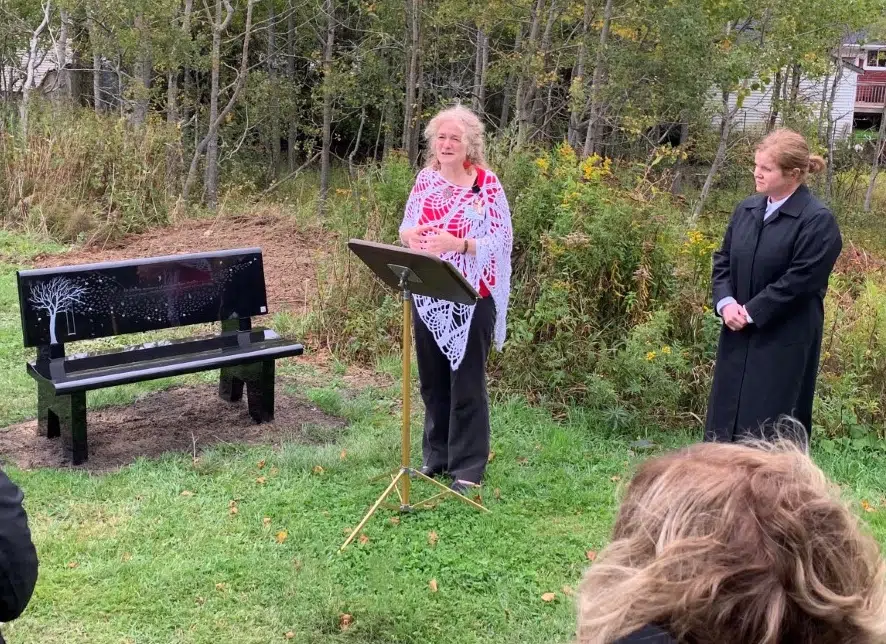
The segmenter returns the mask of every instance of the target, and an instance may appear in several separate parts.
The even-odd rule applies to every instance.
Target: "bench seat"
[[[125,384],[241,365],[264,360],[272,360],[302,355],[304,345],[282,338],[270,329],[255,329],[247,332],[232,331],[213,336],[156,342],[114,350],[73,355],[48,361],[32,361],[26,366],[30,375],[46,384],[55,395],[69,394]]]

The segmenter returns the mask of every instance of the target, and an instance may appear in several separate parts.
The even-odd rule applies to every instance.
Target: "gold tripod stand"
[[[409,267],[391,264],[386,266],[399,277],[398,286],[402,293],[403,310],[402,377],[402,399],[401,460],[400,468],[378,478],[391,477],[391,482],[339,549],[344,550],[358,534],[391,492],[396,490],[400,503],[395,509],[401,512],[410,512],[424,507],[428,507],[438,499],[450,495],[479,510],[489,512],[487,508],[461,494],[410,466],[410,456],[411,448],[410,433],[411,369],[410,362],[412,346],[412,297],[409,281],[421,281]],[[411,481],[413,477],[427,481],[441,490],[437,494],[416,503],[410,503]],[[399,251],[404,249],[366,242],[358,242],[376,249],[394,248]],[[353,239],[350,244],[352,250],[361,254],[354,248],[355,243]]]

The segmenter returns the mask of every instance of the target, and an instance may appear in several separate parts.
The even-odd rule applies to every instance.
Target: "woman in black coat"
[[[819,172],[826,167],[822,157],[810,155],[806,141],[797,132],[781,129],[770,134],[756,148],[754,176],[758,193],[737,205],[719,250],[714,254],[712,278],[714,307],[723,320],[705,430],[705,440],[732,442],[749,436],[770,438],[781,417],[794,417],[811,434],[813,399],[822,341],[824,316],[823,301],[831,272],[842,247],[841,233],[830,210],[811,194],[804,181],[809,172]]]

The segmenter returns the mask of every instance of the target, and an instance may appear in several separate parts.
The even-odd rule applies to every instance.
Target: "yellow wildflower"
[[[550,166],[550,163],[547,158],[542,157],[535,160],[536,166],[540,169],[543,174],[546,174]]]
[[[670,355],[671,353],[671,348],[667,345],[661,348],[661,353],[665,355]]]
[[[655,351],[651,351],[646,354],[646,357],[647,361],[653,361],[657,355]]]

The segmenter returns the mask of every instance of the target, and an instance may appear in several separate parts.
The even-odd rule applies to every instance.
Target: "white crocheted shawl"
[[[476,255],[453,252],[442,253],[441,257],[456,267],[477,291],[482,278],[488,288],[496,306],[496,317],[493,338],[495,348],[501,351],[506,335],[506,321],[511,279],[511,256],[513,237],[509,206],[503,188],[494,173],[486,168],[479,194],[472,192],[471,187],[462,187],[447,181],[434,169],[426,168],[419,173],[407,203],[400,231],[427,222],[421,218],[426,209],[432,209],[435,221],[427,221],[462,238],[476,239]],[[475,305],[465,305],[417,295],[414,299],[419,316],[433,335],[440,349],[449,360],[452,370],[458,369],[464,355]]]

